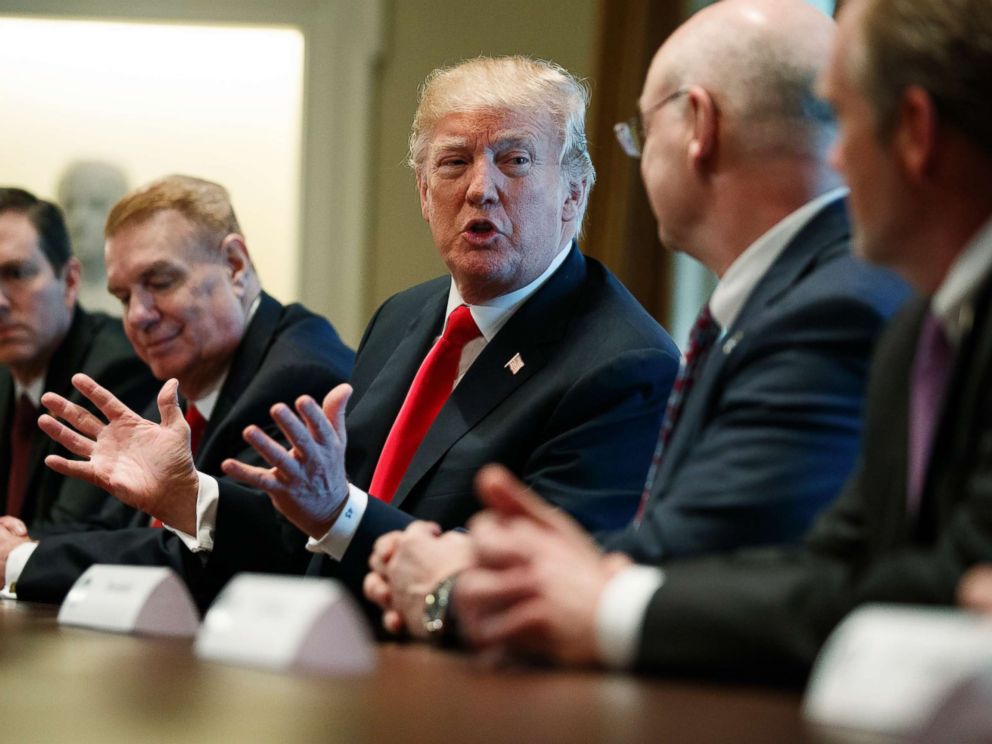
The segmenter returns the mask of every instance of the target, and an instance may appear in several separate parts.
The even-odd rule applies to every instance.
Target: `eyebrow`
[[[170,262],[164,259],[159,259],[143,270],[137,279],[141,281],[157,273],[179,271],[180,269]],[[122,291],[124,287],[118,287],[113,285],[108,280],[107,291],[114,295],[118,291]]]
[[[533,148],[536,139],[534,135],[527,132],[515,130],[509,130],[504,132],[498,132],[492,142],[493,149],[505,149],[514,147]],[[441,137],[433,143],[434,151],[457,150],[469,148],[469,141],[467,137]]]

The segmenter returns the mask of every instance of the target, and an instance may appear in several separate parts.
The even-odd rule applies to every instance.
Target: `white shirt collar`
[[[27,394],[28,398],[36,408],[41,408],[40,399],[44,391],[44,384],[47,371],[46,371],[26,385],[22,385],[16,378],[12,378],[14,383],[14,397],[15,401],[19,399],[22,394]]]
[[[477,305],[468,305],[473,318],[486,341],[490,341],[523,303],[528,299],[544,284],[566,259],[571,249],[571,243],[557,254],[543,273],[524,287]],[[450,286],[445,318],[447,319],[455,308],[465,303],[458,290],[456,283],[452,280]]]
[[[229,367],[219,378],[217,382],[209,392],[197,399],[190,401],[197,409],[203,418],[209,421],[219,398],[219,394],[223,387],[229,372]],[[249,308],[246,320],[246,331],[251,322],[261,302],[261,293],[253,301]]]
[[[787,216],[752,243],[730,266],[720,280],[709,301],[710,312],[722,329],[727,329],[734,323],[747,300],[756,286],[786,247],[811,219],[827,205],[845,197],[848,192],[847,188],[841,187],[818,196]]]
[[[952,344],[958,344],[970,328],[973,318],[972,298],[992,270],[992,218],[983,226],[953,263],[947,275],[933,296],[931,304],[932,311],[940,320]]]

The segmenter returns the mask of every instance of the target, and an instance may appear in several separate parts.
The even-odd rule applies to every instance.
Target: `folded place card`
[[[199,626],[199,614],[186,587],[171,569],[164,567],[125,566],[96,564],[90,567],[75,583],[62,603],[58,616],[58,623],[113,632],[176,637],[194,637]]]
[[[333,674],[362,674],[374,670],[376,658],[373,637],[363,612],[341,584],[329,579],[314,579],[256,574],[239,574],[225,588],[209,610],[193,647],[200,658],[277,669]]]
[[[804,716],[812,723],[886,735],[905,736],[919,733],[954,689],[980,671],[992,669],[992,618],[953,609],[880,605],[868,605],[850,614],[831,635],[816,661],[804,702]]]

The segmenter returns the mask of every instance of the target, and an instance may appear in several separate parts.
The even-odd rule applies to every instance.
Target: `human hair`
[[[14,212],[22,214],[29,220],[39,236],[39,246],[54,271],[57,275],[72,256],[71,244],[63,213],[59,206],[52,202],[40,199],[24,189],[13,187],[0,187],[0,214],[7,212]]]
[[[441,119],[449,114],[485,111],[511,111],[537,115],[542,112],[550,113],[561,147],[560,162],[568,183],[573,184],[585,180],[589,191],[595,182],[595,170],[589,153],[585,127],[585,117],[589,99],[588,90],[584,83],[556,63],[518,55],[494,58],[482,56],[451,66],[439,68],[430,73],[420,88],[418,104],[409,139],[409,165],[421,178],[434,128]],[[583,203],[580,209],[580,220],[585,208]]]
[[[221,185],[202,179],[184,175],[169,175],[131,191],[113,206],[108,216],[104,233],[109,239],[125,227],[142,223],[162,211],[173,210],[179,213],[194,225],[201,238],[206,242],[219,242],[230,233],[243,234],[231,204],[229,192]]]
[[[874,109],[880,135],[887,137],[894,127],[903,92],[910,86],[918,86],[930,95],[942,120],[956,128],[975,145],[992,154],[992,101],[989,82],[992,78],[992,5],[986,0],[941,0],[937,2],[921,2],[917,0],[871,0],[865,4],[861,18],[861,47],[852,59],[852,71]]]

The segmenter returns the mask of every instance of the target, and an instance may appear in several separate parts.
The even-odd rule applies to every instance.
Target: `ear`
[[[417,174],[417,186],[420,197],[421,209],[422,216],[425,221],[430,222],[429,213],[430,215],[430,195],[427,180],[423,175]]]
[[[582,179],[565,184],[567,189],[562,211],[562,222],[570,222],[577,219],[582,204],[584,204],[588,188],[588,183],[586,177]]]
[[[938,119],[935,103],[928,92],[917,86],[910,86],[903,92],[892,137],[894,150],[905,171],[913,182],[920,182],[930,174],[933,165],[938,133]]]
[[[81,279],[81,265],[79,260],[73,255],[62,268],[62,279],[65,285],[65,292],[64,296],[66,308],[71,308],[75,306],[78,297],[79,287]]]
[[[233,285],[237,293],[242,293],[245,288],[246,282],[252,271],[252,265],[243,236],[236,233],[231,233],[224,238],[220,246],[224,261],[231,275]]]
[[[687,93],[689,115],[692,123],[692,130],[687,150],[687,155],[690,167],[696,171],[704,170],[709,161],[716,151],[717,127],[717,118],[718,114],[716,105],[708,91],[699,86],[691,86]]]

